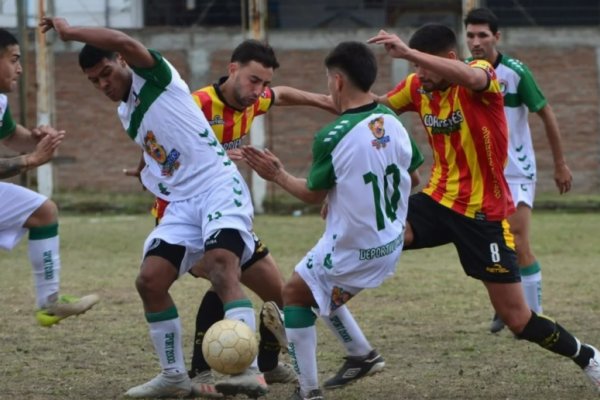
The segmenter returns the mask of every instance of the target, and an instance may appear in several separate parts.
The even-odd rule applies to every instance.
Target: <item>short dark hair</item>
[[[493,34],[497,34],[499,27],[498,18],[490,9],[486,8],[475,8],[470,10],[464,20],[465,27],[469,24],[487,24]]]
[[[0,28],[0,54],[2,54],[7,47],[14,45],[18,45],[18,41],[15,36],[6,30]]]
[[[335,68],[339,69],[346,74],[348,78],[356,87],[365,92],[369,91],[377,76],[377,62],[374,53],[363,43],[355,41],[346,41],[338,44],[328,55],[325,59],[325,66],[329,69]]]
[[[432,23],[422,26],[413,33],[408,43],[409,47],[429,54],[439,54],[443,52],[452,50],[457,48],[457,40],[454,31],[445,25]]]
[[[86,44],[82,49],[79,54],[79,64],[83,71],[84,70],[93,67],[102,61],[103,59],[114,60],[116,59],[117,53],[113,51],[103,50],[88,44]]]
[[[263,65],[264,67],[269,68],[277,69],[279,65],[274,52],[271,46],[263,42],[253,39],[249,39],[244,41],[235,48],[231,56],[231,62],[238,62],[241,64],[246,64],[252,61],[255,61]]]

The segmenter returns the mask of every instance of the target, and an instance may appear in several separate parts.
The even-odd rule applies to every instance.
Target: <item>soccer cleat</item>
[[[337,389],[353,382],[365,376],[374,374],[382,370],[385,366],[385,362],[382,356],[374,349],[370,353],[365,356],[348,356],[344,357],[346,360],[336,375],[325,382],[323,386],[326,389]]]
[[[57,301],[48,305],[43,308],[36,311],[36,319],[41,326],[48,327],[52,326],[60,322],[61,320],[71,316],[83,314],[99,302],[99,298],[96,294],[92,294],[79,298],[73,296],[65,295],[60,296]]]
[[[199,372],[197,370],[195,376],[191,380],[192,390],[192,394],[194,397],[209,398],[224,398],[223,394],[218,392],[215,386],[215,379],[213,375],[211,369]]]
[[[490,328],[489,329],[491,333],[497,333],[501,331],[505,326],[505,325],[501,318],[496,314],[494,314],[492,321],[490,324]]]
[[[600,352],[594,347],[590,345],[585,345],[591,348],[594,352],[594,356],[590,360],[588,365],[583,370],[589,379],[593,384],[597,391],[600,391]]]
[[[260,318],[265,327],[275,336],[281,347],[281,352],[286,353],[288,348],[288,343],[285,331],[282,314],[276,303],[272,301],[268,301],[263,304],[260,314]]]
[[[311,390],[306,396],[302,396],[300,387],[297,387],[295,391],[289,399],[290,400],[324,400],[324,398],[321,390],[317,389]]]
[[[189,397],[192,392],[192,386],[191,381],[187,373],[172,375],[166,375],[161,373],[148,382],[130,389],[125,393],[125,396],[131,398],[182,398]]]
[[[218,392],[219,392],[226,396],[234,396],[238,394],[244,394],[251,398],[257,398],[264,395],[269,391],[263,374],[259,372],[257,368],[250,367],[242,373],[237,375],[226,376],[222,379],[217,381],[215,386]]]
[[[288,383],[297,382],[298,378],[291,365],[281,362],[279,362],[275,368],[271,370],[263,372],[266,383],[269,385],[276,383]]]

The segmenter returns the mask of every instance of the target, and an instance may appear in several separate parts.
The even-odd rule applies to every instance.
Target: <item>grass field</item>
[[[482,284],[463,275],[453,248],[447,247],[404,253],[396,275],[377,290],[363,292],[349,304],[371,342],[386,357],[387,365],[383,372],[342,390],[326,393],[327,400],[466,399],[598,399],[581,371],[570,361],[542,350],[530,343],[517,340],[506,330],[495,336],[487,330],[492,311]],[[62,258],[62,292],[72,294],[96,292],[102,296],[102,302],[89,313],[49,329],[38,327],[33,318],[34,300],[25,240],[12,252],[3,254],[0,260],[0,299],[2,303],[0,337],[0,399],[117,399],[130,387],[144,382],[160,371],[150,340],[139,299],[134,287],[142,243],[153,222],[149,215],[134,216],[65,216],[61,220]],[[544,271],[544,310],[583,340],[600,346],[600,277],[598,273],[600,213],[579,214],[554,212],[535,212],[534,218],[533,244]],[[315,216],[289,217],[259,216],[255,229],[268,245],[286,276],[322,233],[323,223]],[[186,276],[171,288],[185,328],[186,357],[189,363],[195,309],[208,283]],[[318,360],[321,379],[336,371],[344,354],[339,346],[319,322]],[[266,399],[287,399],[294,386],[274,385]]]

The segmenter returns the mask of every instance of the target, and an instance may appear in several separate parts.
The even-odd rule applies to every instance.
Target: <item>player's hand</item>
[[[234,149],[231,149],[227,150],[227,154],[230,159],[235,162],[237,162],[243,160],[243,157],[242,150],[238,148]]]
[[[66,38],[66,33],[70,26],[66,20],[66,19],[59,17],[42,17],[41,22],[40,20],[39,26],[44,34],[52,29],[56,31],[60,38],[60,39],[64,41],[69,39]]]
[[[51,160],[54,155],[55,151],[58,147],[64,138],[64,134],[58,133],[54,135],[47,135],[42,138],[38,143],[34,151],[26,156],[27,164],[29,166],[36,167],[44,164]]]
[[[123,169],[123,174],[126,176],[135,177],[140,178],[141,174],[141,172],[138,168],[126,169],[127,168]]]
[[[572,183],[572,175],[570,170],[568,166],[564,163],[555,167],[554,179],[560,194],[564,194],[570,191]]]
[[[263,151],[251,146],[243,146],[242,151],[244,161],[264,179],[270,181],[275,181],[283,169],[283,165],[277,157],[267,149]]]
[[[32,136],[35,140],[39,142],[40,140],[48,135],[52,136],[61,135],[63,138],[66,132],[63,130],[58,131],[54,128],[50,126],[42,125],[38,126],[38,127],[31,129]]]
[[[389,55],[395,58],[404,58],[410,51],[410,49],[397,35],[389,33],[384,30],[380,30],[378,34],[367,41],[367,43],[374,44],[383,44],[385,49]]]

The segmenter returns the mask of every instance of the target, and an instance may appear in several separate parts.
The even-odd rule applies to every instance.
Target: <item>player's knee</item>
[[[44,226],[56,223],[58,219],[58,209],[55,203],[52,200],[48,199],[43,203],[35,210],[27,221],[26,224],[27,227],[35,227]]]
[[[234,282],[239,283],[241,272],[239,264],[239,259],[236,255],[229,251],[224,249],[214,249],[205,253],[204,262],[204,268],[208,278],[217,291],[225,286],[227,286]]]

